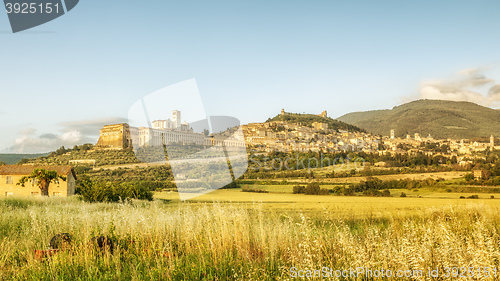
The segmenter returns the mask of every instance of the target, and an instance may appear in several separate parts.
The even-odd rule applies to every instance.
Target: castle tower
[[[117,149],[122,149],[132,147],[131,134],[129,125],[125,123],[121,123],[123,124],[105,125],[100,131],[100,136],[96,146],[112,148]]]
[[[172,121],[175,129],[176,128],[180,128],[181,126],[181,112],[177,110],[173,110],[175,111],[172,111]]]
[[[395,139],[395,131],[393,128],[390,132],[390,137],[391,139]]]
[[[416,141],[421,141],[421,139],[419,133],[415,133],[414,138]]]
[[[326,118],[327,116],[327,111],[326,110],[322,112],[321,115],[322,117]]]
[[[490,140],[490,147],[493,148],[494,148],[494,137],[495,136],[491,135]]]
[[[281,115],[285,115],[285,110],[283,108],[281,111]]]

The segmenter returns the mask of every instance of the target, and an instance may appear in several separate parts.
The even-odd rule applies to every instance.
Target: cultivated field
[[[358,219],[369,217],[390,217],[394,216],[405,217],[418,215],[428,209],[452,206],[462,206],[474,203],[479,203],[487,206],[500,207],[500,194],[479,194],[479,199],[460,199],[459,196],[470,196],[472,193],[459,193],[437,192],[430,189],[422,189],[418,191],[402,190],[390,190],[394,197],[337,196],[329,195],[313,195],[291,194],[292,186],[270,185],[261,187],[273,193],[255,193],[243,192],[239,189],[218,190],[189,200],[191,204],[216,202],[228,204],[232,203],[242,205],[251,208],[257,203],[265,209],[290,214],[303,213],[313,217],[321,217],[331,219],[339,218]],[[166,200],[175,204],[179,201],[179,195],[174,192],[155,193],[155,198]],[[402,192],[406,192],[409,196],[402,198],[397,196]],[[490,199],[496,195],[498,199]]]
[[[174,193],[164,193],[156,195],[168,200],[119,204],[96,203],[92,204],[81,202],[76,198],[0,199],[0,279],[5,280],[250,280],[290,279],[299,270],[312,270],[327,267],[336,270],[347,270],[358,267],[389,270],[409,270],[424,273],[415,280],[427,280],[428,268],[439,269],[443,274],[446,267],[459,267],[490,268],[490,276],[500,261],[499,234],[500,200],[492,199],[386,198],[319,196],[284,194],[268,194],[246,193],[235,190],[222,190],[190,202],[177,202]],[[40,261],[35,258],[34,250],[47,248],[51,236],[64,232],[70,233],[74,240],[68,249]],[[99,235],[108,235],[118,246],[112,254],[89,247],[90,238]],[[352,277],[344,279],[366,280],[365,276]],[[228,198],[232,203],[214,202]],[[395,279],[408,280],[403,277]]]

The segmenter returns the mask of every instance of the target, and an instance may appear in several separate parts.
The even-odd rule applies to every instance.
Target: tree
[[[474,174],[472,173],[467,173],[464,177],[466,181],[470,181],[474,180]]]
[[[61,147],[55,151],[56,155],[62,155],[66,153],[67,152],[68,152],[67,148],[66,150],[64,146]]]
[[[31,179],[35,179],[41,191],[41,195],[44,196],[49,196],[49,194],[48,189],[51,182],[55,182],[59,179],[66,181],[66,177],[59,175],[56,171],[50,170],[41,169],[37,168],[39,169],[34,169],[30,175],[22,177],[16,185],[20,185],[24,187],[25,183]]]

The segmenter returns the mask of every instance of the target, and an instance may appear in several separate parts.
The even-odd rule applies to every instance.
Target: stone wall
[[[124,123],[123,124],[105,125],[100,131],[100,136],[98,141],[97,146],[109,148],[121,149],[128,148],[132,146],[130,134],[130,129],[128,124]]]

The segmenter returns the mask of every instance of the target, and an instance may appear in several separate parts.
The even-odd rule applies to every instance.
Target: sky
[[[404,102],[421,98],[471,101],[494,108],[500,108],[500,19],[498,15],[500,1],[302,1],[288,0],[262,1],[258,0],[224,1],[121,1],[81,0],[77,6],[64,16],[29,30],[13,34],[5,11],[0,11],[0,106],[1,153],[29,153],[50,151],[60,147],[97,141],[99,130],[105,124],[127,122],[129,109],[142,98],[165,87],[194,78],[207,115],[236,116],[242,123],[261,122],[278,114],[282,108],[289,112],[321,113],[325,109],[333,119],[349,112],[391,108]],[[174,104],[165,104],[165,118],[169,118]]]

